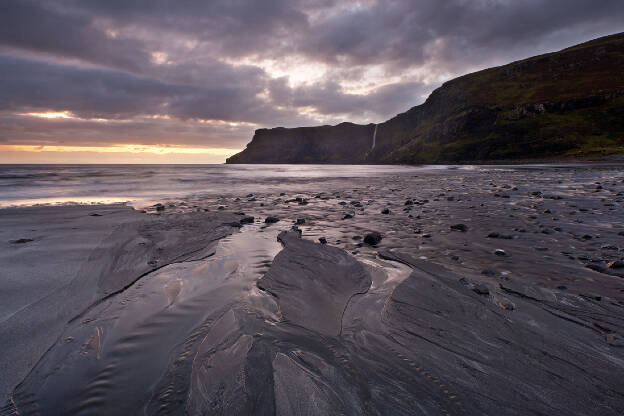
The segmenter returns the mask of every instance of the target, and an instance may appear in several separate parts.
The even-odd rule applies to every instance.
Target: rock
[[[303,218],[299,218],[297,219],[295,224],[298,225],[302,225],[306,223],[305,219]]]
[[[502,299],[499,303],[499,306],[506,310],[507,310],[511,311],[515,309],[515,305],[510,301],[506,299]]]
[[[578,295],[582,297],[584,297],[583,298],[592,300],[601,301],[602,297],[601,295],[590,292],[586,293],[583,293]]]
[[[90,213],[92,214],[88,214],[93,217],[99,217],[103,215],[96,213]]]
[[[468,228],[465,224],[461,223],[460,223],[449,226],[451,227],[449,228],[454,231],[466,232],[468,229]]]
[[[367,234],[366,234],[364,238],[364,243],[368,244],[369,245],[374,245],[372,246],[379,244],[383,238],[381,234],[377,232],[371,232]]]
[[[507,254],[504,250],[500,249],[496,249],[494,252],[495,255],[500,256],[506,256]]]
[[[487,286],[483,284],[477,284],[473,289],[474,292],[480,295],[489,295],[489,290]]]
[[[624,268],[624,261],[620,260],[616,260],[616,261],[611,262],[608,264],[608,268],[613,269],[620,269]]]
[[[318,239],[321,244],[327,244],[327,239],[325,237],[321,237]]]
[[[493,270],[489,269],[485,269],[481,271],[481,274],[492,277],[497,275],[497,273]]]
[[[225,210],[225,206],[220,206],[216,209],[221,210]]]
[[[381,213],[382,214],[390,214],[390,210],[387,208],[386,208],[382,210]]]
[[[606,335],[606,342],[610,345],[618,347],[623,347],[624,345],[624,339],[616,333],[609,333],[607,334]]]
[[[591,270],[601,273],[605,273],[606,272],[606,268],[604,266],[597,264],[587,264],[584,266]]]
[[[269,217],[266,217],[264,222],[268,224],[277,223],[280,219],[276,217],[271,216],[267,216]]]
[[[21,244],[28,243],[34,241],[33,239],[25,238],[21,238],[19,239],[10,241],[10,243],[15,244]]]
[[[240,223],[243,224],[250,224],[254,222],[254,217],[252,216],[245,216],[244,218],[240,219]]]
[[[353,218],[353,215],[352,214],[348,214],[348,213],[344,215],[342,219],[349,219]]]
[[[501,235],[497,232],[492,232],[487,235],[487,238],[497,238]]]
[[[412,205],[415,203],[411,200],[406,200],[404,205],[407,206]]]
[[[352,239],[358,241],[362,239],[362,237],[358,235],[354,236],[353,235]]]
[[[158,211],[163,211],[165,210],[165,206],[162,204],[159,203],[155,205],[154,206],[157,212]]]

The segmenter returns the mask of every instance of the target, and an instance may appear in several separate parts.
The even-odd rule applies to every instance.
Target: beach
[[[0,328],[2,413],[11,414],[197,414],[593,414],[616,415],[624,413],[624,204],[624,164],[618,163],[493,166],[284,166],[266,165],[116,168],[15,168],[2,176],[6,196],[0,201]]]

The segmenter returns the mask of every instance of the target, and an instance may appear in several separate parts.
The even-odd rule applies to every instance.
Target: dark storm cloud
[[[321,114],[395,114],[406,110],[414,103],[422,100],[422,95],[432,87],[419,82],[408,82],[388,84],[373,90],[365,95],[355,94],[343,92],[338,83],[330,81],[294,88],[288,86],[286,78],[271,79],[269,88],[272,102],[284,104],[297,108],[306,107],[315,109]]]
[[[265,119],[284,117],[284,111],[272,108],[254,95],[261,91],[259,86],[252,88],[244,84],[240,86],[233,83],[202,87],[186,84],[171,84],[118,71],[86,68],[79,68],[5,56],[0,56],[0,70],[4,75],[0,80],[0,110],[20,112],[34,112],[44,109],[70,112],[81,118],[116,119],[126,119],[141,115],[170,115],[180,119],[203,119],[260,123]]]
[[[417,66],[433,61],[443,69],[452,69],[485,61],[505,59],[520,51],[530,50],[543,41],[556,38],[558,32],[566,31],[566,41],[560,41],[556,48],[585,40],[596,33],[611,33],[621,30],[624,19],[624,3],[620,0],[526,0],[522,1],[486,0],[451,0],[447,1],[431,0],[409,1],[381,1],[367,8],[355,8],[322,21],[311,30],[300,46],[300,50],[319,60],[354,65],[381,63],[392,67]]]
[[[142,42],[132,39],[112,39],[94,25],[94,16],[82,13],[61,12],[55,9],[52,2],[36,2],[28,0],[4,0],[0,5],[0,45],[37,52],[42,52],[69,58],[78,58],[93,63],[129,69],[136,69],[142,64],[149,62],[150,56]]]
[[[158,131],[167,131],[171,143],[195,143],[204,131],[206,146],[230,140],[238,144],[247,140],[251,126],[231,128],[216,124],[197,124],[198,119],[250,123],[256,126],[292,126],[347,119],[363,122],[382,120],[423,101],[423,97],[444,80],[469,71],[569,46],[599,36],[620,31],[624,25],[624,3],[620,0],[416,0],[342,2],[325,0],[230,1],[178,0],[3,0],[0,5],[0,101],[2,140],[35,140],[38,131],[49,141],[56,135],[70,141],[74,130],[81,140],[108,142],[114,133],[126,141],[144,141],[149,136],[165,139]],[[69,111],[85,120],[51,124],[45,120],[28,120],[20,112]],[[324,65],[325,72],[307,82],[293,83],[293,78],[308,65]],[[110,126],[86,120],[91,119],[134,120],[134,130],[129,123]],[[167,115],[170,121],[149,121],[145,115]],[[55,129],[43,133],[43,124]],[[287,67],[291,61],[300,66]]]

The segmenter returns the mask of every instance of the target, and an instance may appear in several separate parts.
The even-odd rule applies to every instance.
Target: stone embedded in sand
[[[383,214],[389,214],[390,212],[391,211],[387,208],[384,209],[380,212]]]
[[[15,244],[22,244],[34,241],[33,239],[25,238],[21,238],[19,239],[10,241],[10,243]]]
[[[306,223],[304,222],[306,222],[304,218],[300,218],[296,219],[296,225],[302,225]]]
[[[501,235],[497,232],[492,232],[487,235],[487,238],[497,238]]]
[[[318,239],[321,244],[327,244],[327,239],[325,237],[321,237]]]
[[[252,216],[246,216],[240,220],[240,223],[243,224],[250,224],[254,222],[254,217]]]
[[[379,232],[372,232],[365,235],[364,240],[365,243],[371,245],[376,245],[380,243],[383,237],[382,236]]]
[[[266,217],[264,222],[268,224],[277,223],[280,219],[276,217],[271,216],[267,216],[269,217]]]
[[[163,211],[165,210],[165,206],[163,204],[159,203],[155,205],[154,206],[157,212],[158,211]]]
[[[467,232],[468,228],[465,224],[461,223],[456,224],[452,225],[451,224],[450,229],[453,231]]]
[[[495,255],[500,256],[506,256],[507,254],[504,250],[500,249],[496,249],[494,252]]]
[[[603,266],[599,264],[593,264],[589,263],[591,264],[586,264],[585,267],[589,269],[597,272],[602,273],[606,272],[607,269]]]
[[[343,218],[344,219],[349,219],[353,218],[353,215],[352,214],[348,214],[348,213],[344,215]]]
[[[588,292],[586,293],[582,293],[578,295],[582,297],[583,298],[592,300],[601,301],[602,300],[602,296],[598,294],[592,292]]]
[[[477,284],[473,289],[474,292],[480,295],[489,295],[489,290],[487,286],[483,284]]]
[[[611,262],[608,264],[608,268],[613,269],[619,269],[624,268],[624,261],[620,260],[616,260],[616,261]]]

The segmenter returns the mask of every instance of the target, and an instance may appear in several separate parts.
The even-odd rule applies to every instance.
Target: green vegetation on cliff
[[[598,39],[556,52],[469,74],[447,82],[433,92],[424,103],[378,125],[375,148],[371,150],[374,124],[364,126],[346,123],[340,125],[290,129],[283,128],[258,130],[252,141],[244,151],[228,159],[228,163],[429,163],[602,156],[624,152],[624,33]]]

